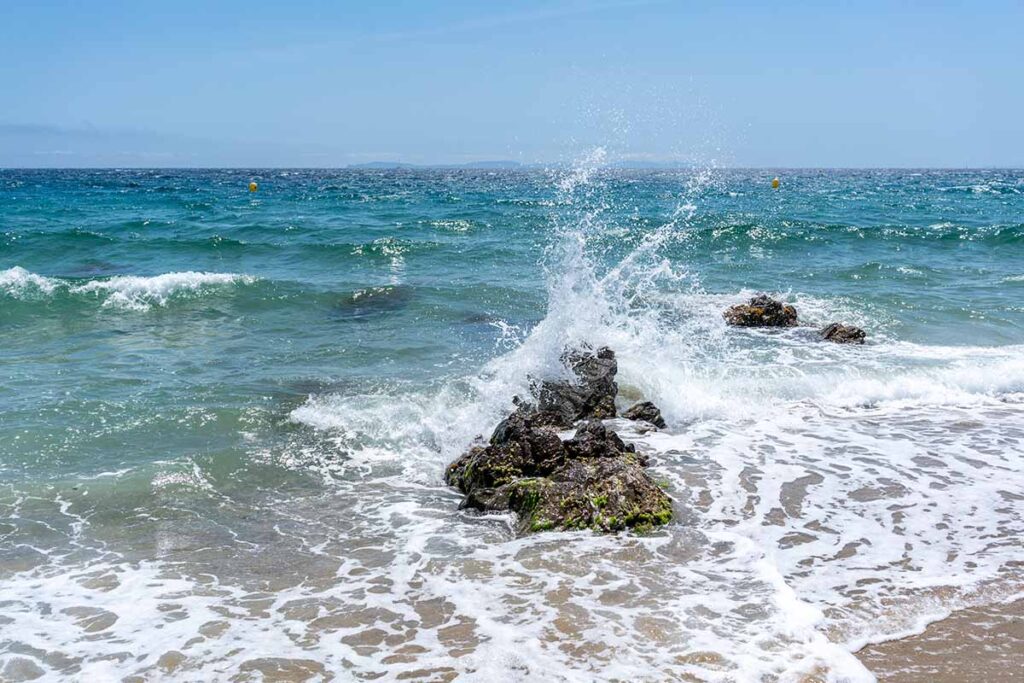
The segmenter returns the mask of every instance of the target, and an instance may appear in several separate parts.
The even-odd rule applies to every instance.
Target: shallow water
[[[0,678],[305,680],[395,678],[431,680],[873,680],[854,652],[864,645],[915,632],[955,610],[1005,602],[1023,593],[1020,541],[1024,508],[1024,173],[1009,171],[786,171],[780,191],[770,190],[771,171],[607,171],[598,149],[569,170],[539,171],[0,171]],[[557,374],[561,349],[579,341],[610,345],[619,353],[621,400],[649,398],[661,406],[670,428],[643,434],[618,421],[623,436],[652,454],[654,472],[676,501],[677,522],[648,536],[567,533],[515,539],[507,518],[457,512],[459,496],[440,482],[444,465],[497,421],[533,377]],[[775,332],[726,329],[720,311],[760,290],[793,302],[807,327]],[[835,320],[862,325],[870,336],[864,348],[822,344],[812,328]]]

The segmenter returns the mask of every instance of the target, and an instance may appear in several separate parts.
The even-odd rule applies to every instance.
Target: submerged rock
[[[794,307],[772,298],[765,294],[761,294],[754,297],[746,304],[739,304],[728,309],[723,315],[729,325],[745,327],[789,327],[797,325],[797,313]]]
[[[849,344],[853,343],[858,344],[862,344],[865,342],[866,334],[864,330],[855,326],[850,326],[838,323],[832,323],[821,330],[821,335],[824,340],[836,343]]]
[[[575,376],[576,381],[560,380],[550,380],[542,382],[537,391],[536,413],[545,415],[549,424],[567,427],[582,419],[608,419],[616,416],[615,399],[618,389],[615,379],[618,367],[614,352],[605,346],[593,351],[581,349],[568,351],[562,359]]]
[[[659,428],[664,429],[666,425],[659,408],[653,403],[649,401],[644,401],[634,405],[623,413],[622,417],[630,420],[647,422]]]
[[[338,317],[345,319],[357,320],[390,313],[407,307],[414,300],[414,288],[404,285],[388,285],[355,290],[338,302],[335,307],[335,312]]]
[[[614,531],[630,528],[645,530],[672,520],[672,501],[645,472],[646,460],[598,420],[583,422],[571,439],[563,442],[552,427],[536,425],[527,413],[518,410],[499,424],[487,445],[474,447],[447,468],[446,481],[466,494],[461,507],[489,511],[513,511],[518,513],[517,532],[527,533],[552,529],[576,529],[589,528],[599,531]]]

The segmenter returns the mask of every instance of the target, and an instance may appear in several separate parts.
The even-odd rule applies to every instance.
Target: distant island
[[[438,168],[465,169],[511,169],[525,167],[520,162],[506,160],[497,160],[495,161],[482,161],[459,164],[416,164],[401,162],[377,161],[347,165],[352,169],[415,169]]]

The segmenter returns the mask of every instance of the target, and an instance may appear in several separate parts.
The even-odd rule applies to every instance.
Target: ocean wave
[[[918,345],[901,340],[892,314],[853,298],[792,291],[771,292],[797,307],[803,326],[784,330],[739,330],[726,327],[721,310],[756,293],[751,289],[712,291],[684,258],[667,258],[666,247],[697,220],[687,194],[675,214],[630,242],[629,251],[609,264],[605,248],[624,228],[582,195],[602,197],[599,151],[557,183],[567,215],[553,218],[553,242],[543,257],[549,304],[541,322],[520,332],[507,325],[494,358],[481,367],[461,356],[448,367],[464,367],[426,387],[410,382],[379,386],[333,383],[290,411],[284,446],[258,446],[254,457],[322,476],[335,490],[294,490],[274,476],[257,508],[232,509],[254,491],[235,470],[230,497],[205,485],[207,472],[175,468],[151,480],[157,503],[153,537],[162,562],[72,567],[81,552],[6,582],[12,640],[42,669],[70,661],[83,676],[159,675],[159,667],[179,667],[172,677],[271,671],[347,676],[435,674],[481,678],[769,680],[873,680],[851,653],[860,645],[906,632],[974,599],[981,586],[1011,577],[1019,553],[1024,347]],[[669,489],[683,520],[645,536],[562,533],[514,539],[503,518],[459,514],[455,495],[441,481],[444,466],[511,409],[511,397],[531,391],[531,379],[564,376],[563,349],[584,343],[611,346],[617,353],[622,400],[652,399],[661,407],[670,427],[642,434],[623,419],[613,426],[652,458],[652,474]],[[196,292],[170,276],[240,276],[193,273],[71,282],[12,269],[2,274],[22,296],[73,296],[153,304]],[[365,318],[407,306],[416,290],[396,285],[355,289],[336,308],[341,318]],[[870,338],[864,347],[821,342],[816,328],[836,320],[865,327]],[[72,529],[87,524],[97,493],[53,501]],[[399,270],[414,244],[384,238],[363,247]],[[779,245],[791,238],[776,229],[743,237]],[[265,642],[279,659],[261,661],[246,643]],[[218,290],[240,284],[230,279],[193,284]],[[861,239],[868,229],[839,226],[835,231]],[[191,505],[210,495],[209,517]],[[956,225],[933,228],[955,237]],[[922,277],[923,266],[899,275]]]
[[[802,326],[785,331],[728,329],[721,311],[758,293],[751,288],[729,293],[707,292],[684,259],[664,255],[682,237],[722,238],[721,217],[698,215],[696,202],[714,179],[707,173],[690,178],[674,212],[642,235],[618,261],[604,261],[608,235],[622,230],[602,201],[580,201],[604,196],[601,184],[608,181],[598,171],[606,153],[600,148],[556,180],[557,203],[569,209],[552,217],[554,238],[544,257],[549,306],[542,321],[513,341],[514,349],[495,358],[475,376],[450,378],[443,389],[432,392],[398,392],[380,397],[315,396],[291,415],[293,421],[344,436],[346,451],[355,458],[363,447],[375,458],[400,457],[421,475],[449,459],[477,435],[487,432],[507,409],[512,395],[529,393],[531,378],[553,377],[564,371],[559,360],[565,347],[582,344],[607,345],[616,350],[625,394],[654,400],[677,428],[698,419],[735,419],[779,411],[780,406],[817,405],[835,409],[864,409],[882,406],[935,406],[991,402],[1024,391],[1024,362],[1019,361],[1022,347],[940,347],[900,342],[894,333],[899,324],[886,309],[847,297],[775,292],[798,308]],[[863,228],[847,225],[792,222],[771,229],[738,216],[726,230],[747,239],[778,241],[818,239],[823,235],[888,238],[905,229],[926,238],[958,236],[967,228],[952,223],[918,228]],[[822,343],[816,330],[836,320],[867,329],[870,343],[862,348]],[[883,272],[894,278],[923,279],[936,272],[928,266],[871,262],[849,271],[855,275]],[[1024,225],[992,226],[991,233],[999,239],[1024,233]],[[378,242],[377,249],[401,258],[403,242]]]
[[[179,253],[193,258],[208,253],[230,252],[252,256],[264,253],[294,253],[313,256],[324,254],[336,263],[339,259],[351,262],[367,258],[385,261],[395,258],[429,253],[444,245],[436,241],[385,236],[365,241],[339,241],[336,234],[323,230],[282,228],[268,225],[254,225],[244,230],[235,229],[209,234],[186,228],[178,230],[149,230],[144,227],[133,227],[134,223],[145,224],[145,220],[125,223],[125,229],[107,229],[102,233],[81,230],[51,231],[40,230],[2,233],[2,239],[12,245],[18,245],[27,250],[44,250],[59,253],[65,249],[79,249],[91,246],[104,247],[113,243],[126,248],[142,247],[160,253]],[[440,221],[422,223],[433,230],[459,233],[474,229],[480,224],[463,221]]]
[[[703,569],[730,577],[699,593],[720,606],[708,623],[689,628],[683,619],[670,622],[683,642],[699,642],[705,652],[725,653],[721,660],[689,670],[703,680],[797,679],[818,667],[833,680],[872,680],[850,653],[865,642],[903,633],[974,599],[981,587],[1000,582],[1016,552],[1011,538],[991,541],[1018,522],[1009,507],[991,508],[1016,481],[1017,446],[1004,445],[1024,399],[1024,346],[960,347],[909,343],[897,338],[898,322],[877,308],[851,298],[792,292],[773,292],[798,308],[802,326],[783,330],[739,330],[726,327],[721,311],[756,291],[707,292],[685,262],[665,259],[663,248],[690,225],[690,207],[646,235],[616,263],[604,264],[595,254],[609,234],[621,228],[582,204],[567,222],[554,226],[557,237],[545,257],[549,307],[543,320],[475,375],[453,378],[428,391],[396,386],[374,395],[314,394],[290,418],[332,439],[354,468],[401,467],[405,478],[421,485],[439,485],[443,467],[510,409],[511,396],[530,392],[530,379],[564,375],[559,358],[567,345],[609,345],[617,354],[622,400],[653,399],[669,422],[668,430],[642,435],[621,424],[622,434],[656,459],[656,472],[671,481],[706,542],[729,548],[728,557],[681,560],[665,573],[696,578]],[[778,648],[772,662],[746,645],[745,627],[722,616],[741,606],[759,605],[751,622]],[[822,342],[816,329],[835,320],[867,328],[869,343],[853,347]],[[559,183],[563,195],[595,191],[593,172],[586,163]],[[587,638],[609,648],[636,644],[627,629],[614,638],[593,629]],[[927,267],[892,269],[879,263],[863,267],[914,279],[928,275]],[[622,581],[636,580],[636,569],[611,560],[601,566]],[[809,239],[812,235],[750,234],[758,226],[744,226],[745,238],[775,241]],[[919,230],[921,238],[959,238],[957,225]],[[560,571],[549,548],[540,580],[552,579]],[[965,520],[977,533],[947,534],[949,519]],[[669,613],[698,619],[694,606],[681,598]],[[459,604],[458,609],[482,618],[493,613],[490,607]],[[582,615],[601,606],[579,597],[574,603]],[[522,554],[544,542],[525,538],[516,544]],[[585,542],[566,538],[577,562]],[[552,609],[543,599],[526,600],[532,608]],[[462,577],[459,590],[472,590],[472,581]],[[871,231],[842,227],[839,235]],[[638,610],[636,616],[649,620],[654,611]],[[651,666],[658,654],[643,653]]]
[[[1024,242],[1024,223],[995,223],[987,225],[970,225],[945,221],[929,225],[883,224],[857,225],[800,220],[766,221],[754,215],[738,214],[706,214],[697,218],[689,229],[687,239],[698,244],[706,244],[711,248],[743,247],[755,245],[770,246],[775,249],[817,242],[819,247],[828,243],[855,242],[860,250],[873,243],[898,242],[902,244],[911,241],[923,243],[970,242],[994,246]]]
[[[511,406],[511,396],[530,394],[532,378],[555,377],[564,371],[558,359],[564,346],[586,342],[611,346],[618,354],[621,409],[642,398],[656,402],[675,430],[700,420],[745,420],[808,407],[864,416],[956,407],[998,406],[1024,399],[1024,346],[988,347],[943,347],[902,342],[879,335],[863,348],[824,343],[817,337],[818,324],[781,331],[729,330],[721,319],[721,310],[744,297],[717,295],[696,297],[690,302],[704,310],[684,321],[674,321],[665,331],[650,327],[644,332],[598,324],[566,332],[547,319],[527,333],[510,340],[515,349],[492,360],[477,376],[448,378],[436,389],[411,391],[403,387],[384,388],[375,395],[316,394],[290,413],[291,421],[329,433],[353,462],[401,460],[418,481],[437,482],[442,464],[458,455],[474,438],[486,434]],[[875,330],[875,321],[848,303],[792,296],[805,320],[820,322],[839,319]]]
[[[30,300],[62,295],[97,299],[105,307],[142,311],[155,306],[165,306],[175,299],[192,298],[203,293],[256,282],[257,278],[246,275],[189,271],[167,273],[154,276],[115,276],[110,278],[81,281],[43,276],[16,266],[0,273],[0,293],[18,300]]]
[[[477,224],[473,220],[461,219],[442,219],[420,222],[438,230],[456,233],[466,233],[472,231]]]
[[[19,266],[8,269],[0,272],[0,291],[8,295],[20,298],[37,293],[50,294],[59,286],[60,282],[54,279],[45,277],[31,272]]]
[[[1004,195],[1009,194],[1014,195],[1022,193],[1019,186],[1003,182],[991,181],[989,182],[982,182],[966,185],[958,185],[938,188],[940,192],[975,194]]]

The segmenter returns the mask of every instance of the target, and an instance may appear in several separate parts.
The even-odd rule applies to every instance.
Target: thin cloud
[[[631,0],[623,2],[613,2],[586,4],[527,12],[502,14],[483,17],[437,26],[414,30],[380,33],[365,37],[380,40],[404,40],[423,37],[432,37],[456,33],[478,31],[520,24],[528,24],[589,14],[610,10],[664,4],[665,0]]]
[[[625,1],[578,4],[562,7],[523,12],[498,14],[420,28],[394,31],[369,32],[351,35],[328,41],[308,41],[257,50],[258,54],[269,56],[298,53],[305,54],[312,50],[329,50],[371,43],[402,42],[439,37],[456,34],[488,31],[511,26],[526,25],[620,9],[637,8],[667,4],[667,0],[624,0]]]

